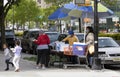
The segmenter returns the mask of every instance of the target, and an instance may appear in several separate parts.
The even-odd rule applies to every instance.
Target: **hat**
[[[71,29],[68,33],[71,35],[75,34],[74,33]]]
[[[39,34],[43,34],[44,32],[45,31],[41,30],[40,29]]]

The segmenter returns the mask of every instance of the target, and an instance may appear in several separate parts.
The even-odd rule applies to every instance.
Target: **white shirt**
[[[17,47],[16,45],[13,51],[15,56],[21,56],[21,52],[22,48],[21,47],[17,45]]]

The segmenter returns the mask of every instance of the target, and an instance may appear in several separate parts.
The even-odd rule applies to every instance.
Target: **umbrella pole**
[[[62,28],[61,19],[60,22],[60,33],[62,33]]]
[[[79,23],[79,33],[81,33],[81,18],[78,19]]]

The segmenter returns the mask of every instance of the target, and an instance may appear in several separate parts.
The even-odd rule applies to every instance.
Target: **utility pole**
[[[95,32],[94,37],[94,46],[95,54],[94,52],[93,62],[92,69],[96,70],[100,70],[101,68],[101,59],[98,58],[98,24],[99,26],[98,21],[98,8],[97,3],[98,5],[98,0],[94,0],[94,34]]]

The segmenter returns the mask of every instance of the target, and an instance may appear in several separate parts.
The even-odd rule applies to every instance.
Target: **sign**
[[[85,4],[85,0],[75,0],[75,4]]]
[[[103,24],[101,23],[107,23],[107,20],[105,19],[99,19],[99,23]]]
[[[79,6],[88,6],[92,3],[90,1],[92,0],[74,0],[75,4],[77,4]]]

